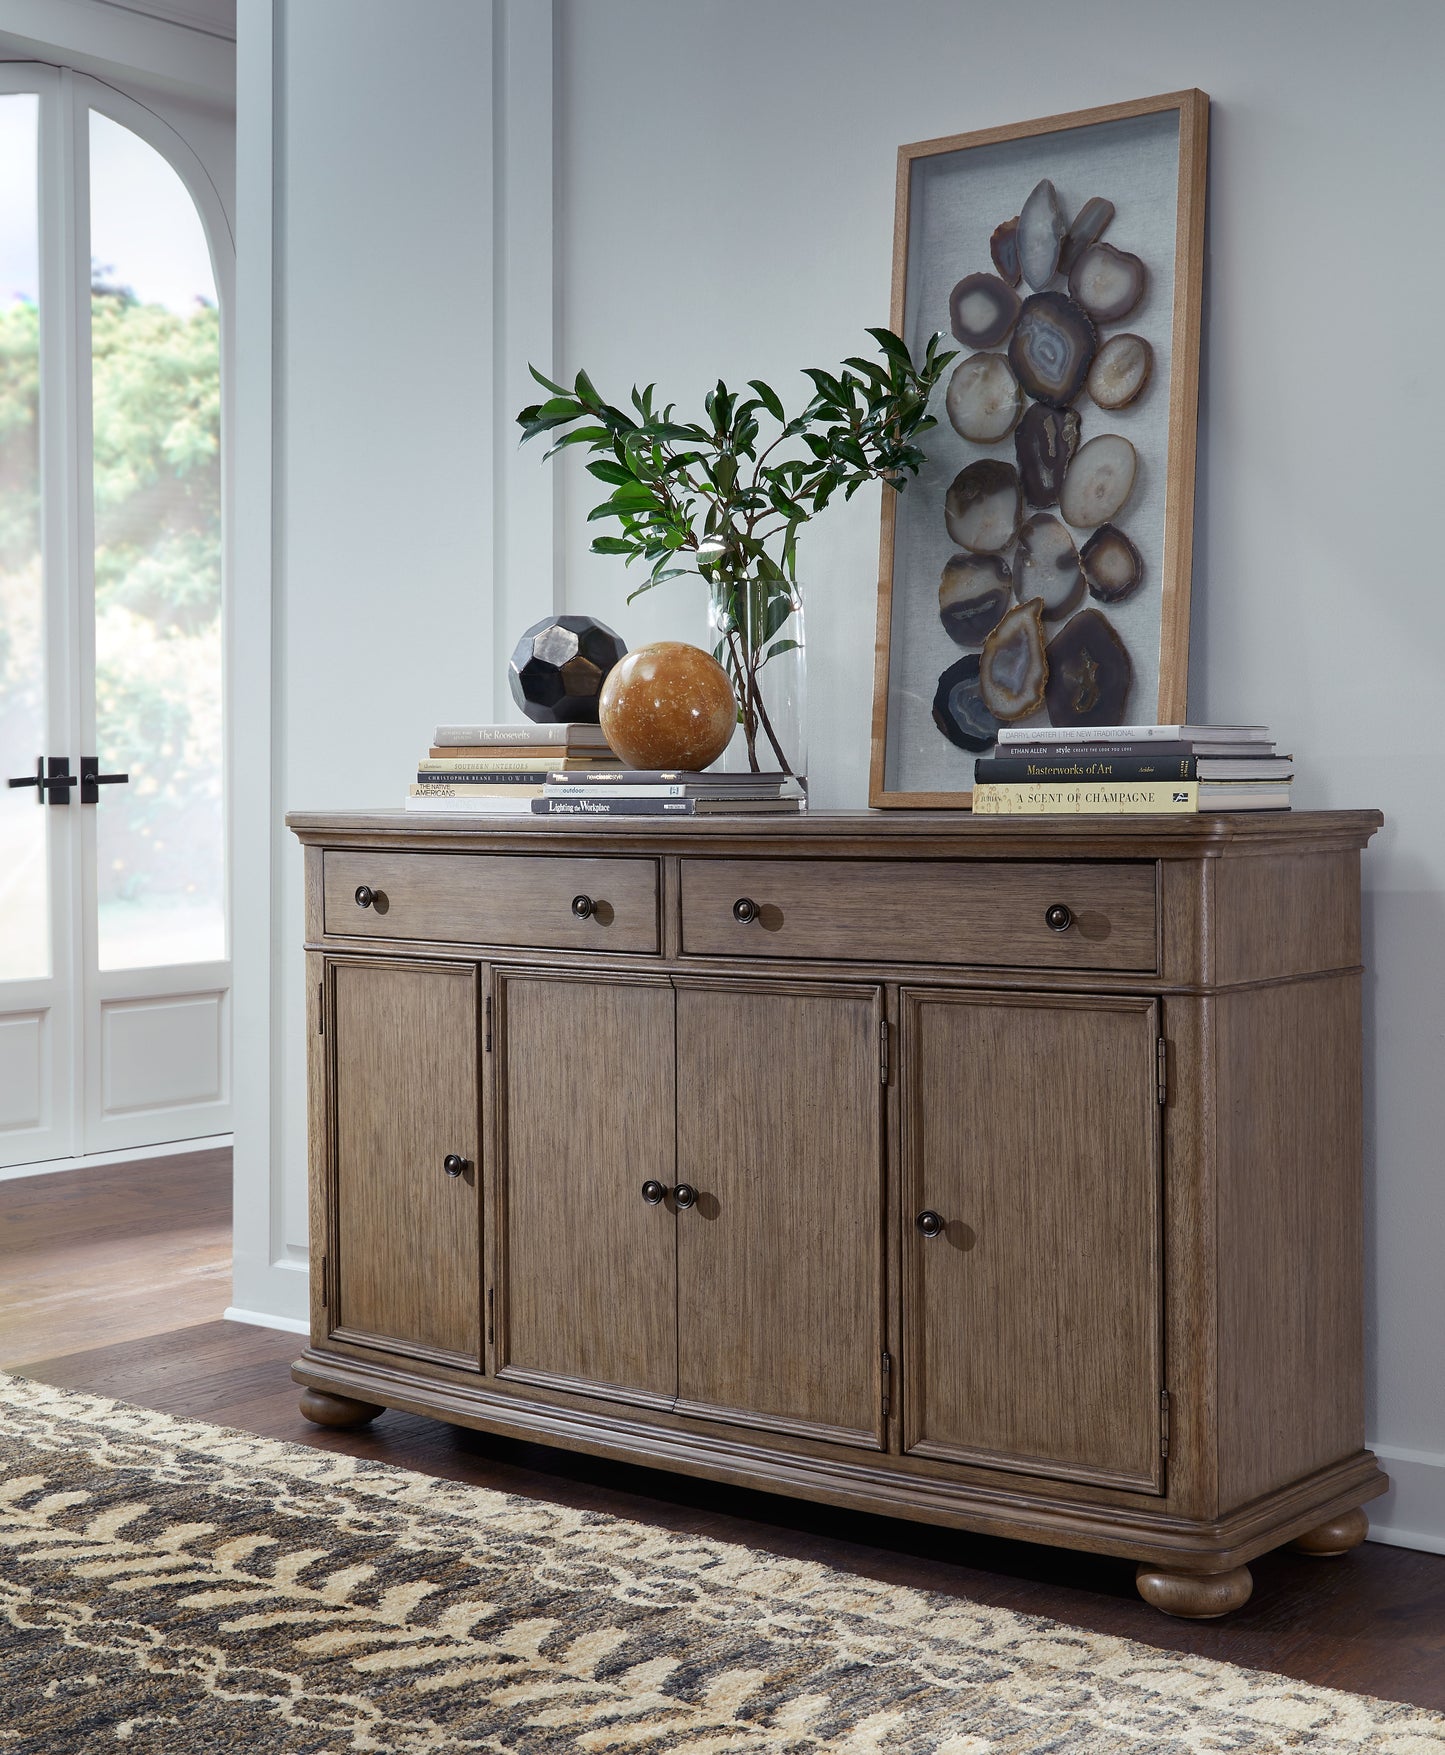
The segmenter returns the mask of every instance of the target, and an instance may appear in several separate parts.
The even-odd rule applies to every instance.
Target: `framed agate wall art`
[[[870,795],[872,806],[967,807],[976,757],[991,751],[1003,725],[1084,727],[1185,719],[1209,99],[1190,91],[901,147],[899,152],[891,325],[917,354],[940,329],[959,351],[939,386],[924,468],[905,494],[884,493]]]

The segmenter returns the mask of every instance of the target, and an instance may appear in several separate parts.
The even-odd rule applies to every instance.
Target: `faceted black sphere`
[[[515,648],[509,666],[509,682],[513,698],[527,717],[536,722],[597,722],[599,691],[608,672],[626,654],[626,643],[612,630],[592,617],[576,615],[549,616],[528,629]]]

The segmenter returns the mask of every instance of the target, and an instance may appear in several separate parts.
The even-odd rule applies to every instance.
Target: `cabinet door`
[[[904,1446],[909,1453],[1143,1490],[1161,1491],[1160,1398],[1161,1264],[1156,1005],[1144,999],[904,991],[902,998],[905,1307]],[[916,1223],[922,1213],[938,1214],[942,1233],[926,1237]]]
[[[667,980],[518,973],[499,974],[497,992],[499,1123],[498,1303],[495,1357],[498,1377],[670,1407],[676,1390],[675,1229],[671,1199],[649,1203],[642,1194],[648,1180],[671,1188],[675,1158],[673,993]]]
[[[875,1448],[882,1444],[883,1235],[880,1051],[881,995],[872,987],[819,988],[787,983],[689,983],[677,980],[677,1179],[696,1188],[697,1202],[678,1213],[678,1412]]]
[[[336,1338],[469,1368],[480,1367],[480,1136],[477,1020],[478,978],[474,965],[382,961],[328,960],[330,996],[328,1030],[332,1135],[329,1301],[330,1332]],[[447,1157],[463,1162],[460,1175],[447,1174]]]

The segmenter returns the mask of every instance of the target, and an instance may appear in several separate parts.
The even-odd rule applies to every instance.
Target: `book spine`
[[[409,796],[424,798],[470,797],[501,798],[513,796],[519,799],[542,797],[542,785],[538,783],[528,786],[513,784],[456,783],[452,782],[432,783],[421,781],[409,787]]]
[[[461,757],[427,757],[419,761],[419,771],[446,777],[466,771],[481,771],[488,774],[537,771],[548,773],[558,768],[559,759],[555,751],[542,756],[530,753],[511,754],[491,751],[477,747]]]
[[[1158,758],[1145,755],[1045,755],[1021,754],[978,759],[974,769],[977,782],[1086,782],[1151,780],[1166,781],[1197,779],[1197,756],[1187,755]]]
[[[1187,740],[1167,740],[1131,742],[1091,741],[1078,743],[1059,740],[1056,733],[1055,739],[1047,743],[1026,745],[999,741],[996,756],[984,759],[1055,756],[1071,759],[1097,754],[1115,757],[1135,755],[1156,759],[1212,752],[1211,746],[1201,746]]]
[[[998,815],[1185,814],[1198,811],[1198,782],[1188,781],[1175,784],[1155,782],[1107,784],[1070,784],[986,783],[975,788],[971,798],[974,814]]]
[[[566,798],[546,797],[533,800],[531,807],[534,814],[564,816],[654,815],[690,816],[694,814],[694,801],[690,799],[642,798]]]
[[[510,785],[526,785],[541,786],[548,779],[550,771],[544,768],[496,770],[485,767],[475,767],[470,769],[444,770],[421,768],[417,774],[417,784],[430,786],[483,785],[490,787],[500,787]]]
[[[588,797],[621,798],[676,798],[690,796],[690,790],[686,783],[676,782],[607,787],[604,791],[590,783],[575,782],[570,777],[553,775],[547,777],[546,790],[547,797],[564,798]]]
[[[520,746],[524,747],[561,746],[605,751],[607,746],[595,726],[582,727],[567,723],[547,724],[530,723],[526,725],[437,725],[430,742],[438,746]]]

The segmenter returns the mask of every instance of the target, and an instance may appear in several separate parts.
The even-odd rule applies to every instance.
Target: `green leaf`
[[[914,367],[908,348],[901,338],[890,330],[883,328],[869,327],[866,332],[873,337],[883,352],[896,363],[911,372]]]
[[[567,394],[563,386],[556,384],[546,377],[534,366],[529,363],[528,369],[530,374],[537,383],[555,395],[562,396]]]
[[[595,405],[601,403],[601,398],[584,370],[579,369],[575,380],[574,393],[578,399]]]
[[[613,485],[621,485],[633,480],[632,474],[625,466],[610,459],[600,459],[586,465],[587,470],[600,480]]]
[[[765,655],[763,663],[787,651],[795,649],[801,649],[801,643],[793,638],[774,642]]]
[[[780,422],[786,420],[782,403],[776,392],[762,380],[749,380],[749,387],[755,391],[763,406],[774,419]]]

